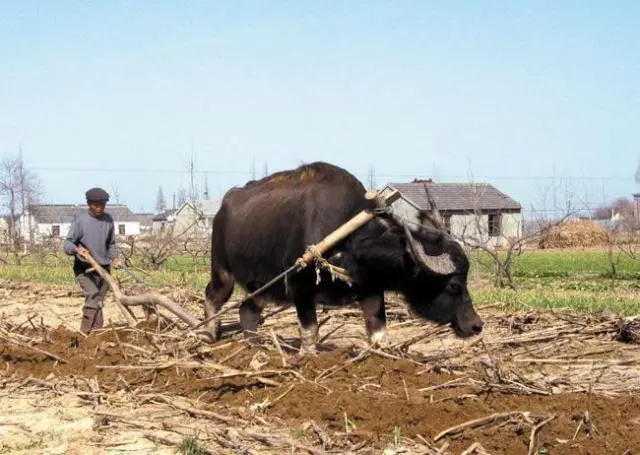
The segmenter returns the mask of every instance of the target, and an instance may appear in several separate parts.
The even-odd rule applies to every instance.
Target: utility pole
[[[370,165],[369,172],[369,188],[370,190],[374,190],[376,187],[375,169],[374,169],[373,165]]]

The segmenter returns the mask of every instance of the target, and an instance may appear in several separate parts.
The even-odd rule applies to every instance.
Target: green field
[[[600,277],[611,278],[611,263],[606,252],[582,251],[537,251],[535,252],[525,253],[518,257],[515,268],[516,276],[537,278],[544,277]],[[627,279],[640,279],[640,260],[633,259],[627,255],[617,253],[613,259],[618,271],[618,276]]]
[[[513,270],[518,287],[518,291],[493,286],[488,270],[483,265],[487,259],[472,255],[471,291],[476,305],[504,305],[509,308],[518,309],[528,308],[563,309],[585,312],[608,310],[624,315],[640,314],[640,261],[623,255],[615,257],[617,273],[616,279],[612,277],[610,261],[606,252],[580,251],[527,251],[516,259]],[[196,260],[188,256],[171,257],[161,269],[152,271],[139,268],[133,262],[131,270],[141,279],[152,287],[187,286],[197,292],[203,292],[208,279],[208,259],[200,257]],[[27,257],[21,265],[10,264],[0,264],[0,278],[20,281],[29,280],[60,284],[73,284],[74,280],[71,268],[71,259],[62,254],[39,259]],[[131,278],[123,271],[115,271],[114,275],[123,282],[132,282]]]

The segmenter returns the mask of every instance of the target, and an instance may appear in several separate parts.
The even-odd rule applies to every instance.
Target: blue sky
[[[441,181],[477,180],[491,182],[529,208],[553,210],[553,183],[558,207],[569,193],[573,206],[592,205],[640,190],[633,178],[640,156],[640,1],[437,2],[382,1],[189,1],[67,1],[42,1],[0,2],[0,154],[4,157],[22,150],[26,162],[42,180],[46,203],[83,203],[84,190],[96,184],[118,194],[134,211],[154,211],[157,188],[162,185],[167,199],[188,181],[185,164],[193,150],[201,189],[206,175],[212,198],[217,198],[232,185],[241,185],[255,174],[293,167],[303,162],[325,160],[346,167],[368,184],[370,167],[374,169],[377,184],[429,176]]]

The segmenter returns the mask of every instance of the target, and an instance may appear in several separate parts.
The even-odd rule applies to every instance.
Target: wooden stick
[[[216,420],[227,423],[246,423],[243,419],[226,416],[213,412],[183,405],[163,395],[157,395],[155,394],[144,397],[157,400],[165,403],[175,408],[183,411],[193,416],[200,416]]]
[[[315,254],[321,255],[323,254],[342,240],[373,219],[376,215],[371,211],[367,210],[363,210],[328,235],[318,243],[314,245],[313,250],[306,251],[301,259],[306,264],[310,263],[313,259]],[[400,197],[400,193],[396,190],[388,195],[382,202],[383,205],[389,205]],[[376,199],[379,195],[375,192],[366,192],[365,197],[370,200]]]
[[[192,328],[197,327],[201,321],[194,316],[188,311],[181,307],[177,303],[165,296],[156,292],[151,292],[133,296],[120,295],[120,301],[124,304],[132,306],[141,305],[152,303],[165,308],[177,316]]]
[[[433,440],[436,442],[444,436],[457,433],[469,427],[473,428],[497,421],[508,419],[519,416],[529,417],[529,413],[516,411],[517,412],[495,413],[488,416],[468,421],[445,430],[438,434]]]
[[[285,355],[274,331],[271,329],[270,331],[272,339],[277,350],[281,358],[282,364],[283,367],[287,367],[287,364]]]
[[[170,434],[168,435],[160,435],[152,433],[148,431],[144,433],[144,437],[157,444],[163,444],[163,445],[179,447],[184,439],[183,437],[178,437]],[[215,455],[218,451],[212,451],[200,445],[198,450],[201,453],[208,455]]]
[[[486,452],[480,443],[476,442],[475,442],[460,454],[461,455],[471,455],[477,451],[483,451],[480,453],[484,453]]]
[[[528,455],[534,455],[535,451],[535,440],[536,434],[539,430],[541,428],[546,424],[556,418],[556,415],[553,415],[534,426],[531,432],[530,440],[528,450]]]
[[[122,346],[120,339],[113,323],[110,318],[109,320],[109,324],[114,335],[114,337],[122,355],[123,355],[124,360],[128,359],[126,352]]]
[[[123,295],[115,281],[109,273],[95,260],[91,254],[88,252],[80,254],[80,255],[89,262],[94,270],[107,282],[115,297],[116,305],[126,320],[128,326],[132,327],[136,325],[136,320],[121,301]]]
[[[127,306],[144,305],[149,303],[164,307],[184,321],[192,328],[199,326],[201,321],[199,320],[186,310],[179,306],[176,302],[161,294],[154,292],[145,293],[137,296],[130,296],[124,295],[115,281],[97,262],[90,254],[82,256],[89,261],[98,274],[107,281],[114,295],[116,303],[127,321],[129,326],[135,326],[136,322]]]
[[[274,399],[274,401],[268,404],[267,407],[271,407],[274,405],[283,398],[295,388],[295,384],[292,384],[287,390]]]

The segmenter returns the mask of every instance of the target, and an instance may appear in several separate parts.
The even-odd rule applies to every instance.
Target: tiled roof
[[[177,211],[177,209],[168,209],[153,216],[152,220],[155,221],[166,221],[170,216],[174,215]]]
[[[36,222],[45,223],[70,223],[78,216],[88,211],[87,205],[71,205],[55,204],[53,205],[29,205],[29,211],[34,217]],[[116,222],[133,222],[138,221],[137,217],[126,205],[107,205],[105,212],[111,215]]]
[[[431,209],[425,188],[427,188],[436,205],[438,210],[461,211],[473,211],[474,209],[486,211],[491,210],[519,210],[523,207],[519,203],[490,184],[484,183],[436,183],[427,181],[416,183],[389,183],[388,185],[396,189],[421,209]]]
[[[197,200],[193,202],[185,202],[178,210],[179,212],[183,210],[187,207],[190,207],[190,209],[195,211],[202,216],[210,218],[215,216],[221,206],[221,201],[217,200]]]

